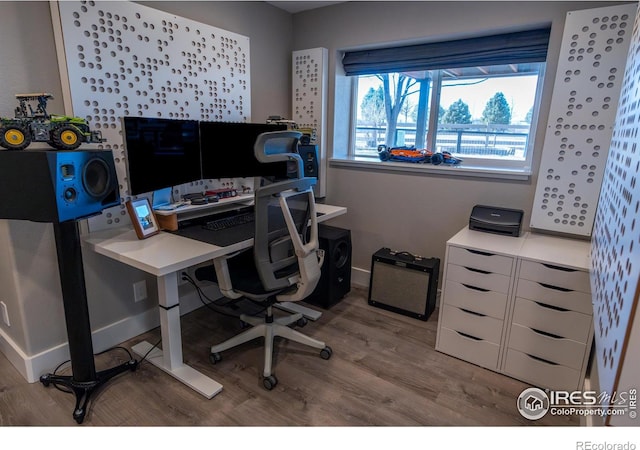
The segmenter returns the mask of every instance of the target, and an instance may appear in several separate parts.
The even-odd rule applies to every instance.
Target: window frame
[[[355,151],[358,103],[358,76],[344,76],[351,80],[348,140],[348,146],[345,156],[341,158],[335,156],[329,160],[332,166],[356,166],[362,168],[419,173],[432,173],[526,180],[532,175],[532,163],[534,155],[538,121],[543,94],[543,88],[546,71],[546,62],[539,62],[538,75],[534,105],[527,143],[525,159],[522,161],[475,157],[463,160],[462,164],[456,166],[406,163],[400,162],[380,161],[370,157],[362,156],[357,156]],[[440,104],[440,94],[442,87],[442,80],[441,71],[433,70],[432,90],[429,108],[430,112],[438,111]],[[429,113],[426,142],[426,148],[435,148],[438,115]]]

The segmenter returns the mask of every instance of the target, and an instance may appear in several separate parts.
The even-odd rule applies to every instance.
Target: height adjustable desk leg
[[[174,272],[167,275],[158,277],[157,281],[162,345],[162,349],[155,348],[147,341],[140,342],[131,349],[142,357],[148,353],[147,360],[156,366],[192,388],[207,398],[211,398],[221,391],[222,385],[183,363],[178,288],[177,278],[178,274]]]

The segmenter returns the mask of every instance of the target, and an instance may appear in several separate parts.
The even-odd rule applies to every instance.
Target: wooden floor
[[[237,333],[241,328],[238,320],[223,316],[203,307],[181,318],[185,362],[224,385],[221,393],[208,400],[147,362],[143,362],[137,371],[125,373],[111,380],[93,398],[83,426],[473,426],[578,426],[578,418],[546,416],[535,423],[520,416],[516,408],[516,398],[528,385],[435,351],[437,310],[426,323],[369,306],[364,291],[355,289],[345,299],[322,315],[319,321],[309,323],[302,331],[325,342],[333,348],[331,360],[321,360],[317,351],[282,340],[278,340],[274,366],[280,384],[271,392],[261,387],[262,349],[260,339],[225,352],[222,361],[214,366],[209,361],[209,347]],[[37,383],[29,384],[0,353],[0,426],[76,426],[71,415],[76,400],[73,395]],[[98,371],[128,359],[125,351],[115,350],[95,358]],[[128,348],[142,340],[156,343],[161,335],[158,328],[122,344]]]

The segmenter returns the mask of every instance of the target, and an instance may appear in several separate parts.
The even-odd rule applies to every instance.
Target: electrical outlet
[[[0,301],[0,308],[3,322],[8,326],[10,326],[10,322],[7,308],[6,304],[2,301]]]
[[[134,298],[134,302],[139,302],[146,299],[147,297],[147,291],[146,280],[142,280],[133,284]]]

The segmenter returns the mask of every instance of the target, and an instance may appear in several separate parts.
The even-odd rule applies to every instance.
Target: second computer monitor
[[[287,163],[261,163],[254,157],[254,145],[258,135],[266,132],[283,131],[287,129],[286,125],[252,123],[208,122],[202,121],[200,125],[202,179],[233,178],[260,177],[272,177],[278,179],[284,179],[288,178]]]

